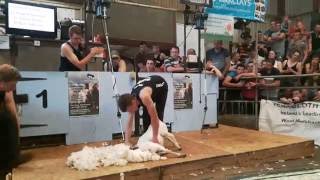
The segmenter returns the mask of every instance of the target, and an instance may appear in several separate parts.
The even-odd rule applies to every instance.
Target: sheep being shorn
[[[137,147],[143,151],[149,151],[155,153],[165,154],[167,153],[172,154],[178,157],[185,157],[185,154],[177,153],[170,150],[164,147],[164,139],[168,139],[171,143],[172,142],[175,147],[179,150],[181,150],[182,149],[180,145],[178,143],[174,135],[168,131],[167,127],[165,123],[161,121],[159,121],[159,132],[158,139],[160,144],[154,143],[152,141],[152,129],[151,125],[149,126],[147,130],[139,139],[137,145]]]
[[[177,142],[173,134],[168,132],[166,125],[162,122],[160,122],[159,127],[159,140],[160,144],[155,143],[151,142],[152,136],[152,129],[150,125],[148,129],[139,139],[137,145],[137,149],[132,149],[127,145],[123,143],[119,144],[99,147],[89,147],[85,146],[81,151],[71,153],[67,160],[66,164],[70,167],[74,168],[81,171],[88,170],[94,170],[99,167],[116,166],[125,166],[129,162],[137,163],[141,162],[162,160],[167,158],[165,157],[161,157],[160,155],[169,153],[174,155],[177,157],[185,157],[186,155],[181,153],[177,153],[172,151],[168,149],[163,146],[164,142],[164,138],[166,138],[170,141],[180,150],[181,148]]]

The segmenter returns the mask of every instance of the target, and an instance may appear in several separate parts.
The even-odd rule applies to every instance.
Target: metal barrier
[[[248,125],[247,128],[259,130],[259,120],[260,102],[259,91],[262,90],[267,90],[267,89],[255,86],[255,90],[256,96],[254,100],[246,100],[242,97],[241,97],[239,92],[239,98],[233,99],[228,98],[228,92],[233,91],[241,91],[243,88],[231,88],[223,87],[219,88],[219,92],[220,96],[218,100],[218,122],[223,122],[232,125],[234,125],[229,123],[240,124],[233,120],[237,119],[248,122],[243,122]],[[256,79],[257,83],[259,79],[270,78],[282,79],[291,78],[313,77],[318,76],[320,77],[320,73],[315,74],[291,75],[266,76],[258,76],[254,78],[241,78],[241,80]],[[278,89],[278,94],[279,96],[279,91],[283,90],[294,89],[320,89],[320,86],[289,86],[291,87],[285,86],[280,86],[278,87],[273,87],[272,90]],[[268,96],[264,99],[271,100]],[[278,101],[280,98],[278,96]],[[254,123],[251,122],[254,121]]]

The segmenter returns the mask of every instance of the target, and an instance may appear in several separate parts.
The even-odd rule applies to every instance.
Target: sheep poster
[[[69,115],[72,116],[91,115],[95,115],[99,114],[99,83],[97,74],[93,73],[74,73],[70,72],[69,74],[68,72],[68,78],[69,100]]]
[[[193,92],[192,81],[190,77],[184,75],[174,76],[173,78],[174,96],[174,109],[192,109],[193,99]]]

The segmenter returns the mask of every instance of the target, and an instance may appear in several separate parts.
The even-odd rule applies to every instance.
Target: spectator
[[[263,39],[265,42],[270,41],[271,37],[273,32],[275,32],[276,26],[276,21],[271,21],[270,28],[266,31],[265,32],[263,38]]]
[[[278,69],[280,72],[282,69],[282,65],[281,61],[277,60],[277,55],[275,51],[271,50],[270,52],[269,50],[268,57],[267,59],[271,61],[272,61],[274,67]]]
[[[298,50],[294,50],[290,58],[289,59],[284,61],[282,69],[281,74],[286,75],[301,75],[302,73],[302,63],[300,62],[300,58],[301,54]],[[282,80],[282,86],[295,86],[299,85],[299,78],[288,78]]]
[[[255,48],[251,48],[249,55],[249,58],[245,60],[245,65],[247,65],[251,62],[258,65],[257,69],[258,67],[258,69],[261,68],[261,62],[266,58],[264,58],[260,56],[259,55],[256,50]]]
[[[289,28],[291,27],[291,19],[290,21],[289,16],[285,16],[283,19],[282,23],[281,24],[281,29],[285,32],[286,36],[285,43],[285,55],[289,54],[288,53],[289,40],[288,39]]]
[[[264,41],[263,37],[263,33],[260,31],[258,31],[258,43],[257,47],[258,51],[258,55],[264,59],[266,58],[268,54],[268,50],[266,45],[266,41]]]
[[[226,92],[226,100],[237,100],[241,99],[241,89],[239,88],[242,88],[245,82],[240,80],[240,76],[244,71],[245,68],[243,64],[239,64],[236,69],[236,71],[230,71],[227,75],[223,81],[222,85],[225,87],[230,88],[234,88],[232,89],[228,89]],[[227,107],[229,110],[230,108],[237,109],[238,107],[240,107],[235,104],[232,105]]]
[[[282,69],[281,74],[286,75],[301,75],[302,73],[302,65],[300,61],[299,63],[300,57],[300,52],[296,50],[295,50],[289,58],[289,59],[284,61]],[[281,81],[281,86],[286,87],[293,87],[298,86],[301,84],[300,79],[300,77],[292,77],[288,78],[282,78]],[[281,91],[281,95],[282,93],[286,94],[290,94],[290,91],[287,89]]]
[[[318,90],[315,94],[314,98],[312,99],[315,101],[320,101],[320,90]]]
[[[276,26],[274,31],[271,36],[272,37],[268,39],[268,43],[270,44],[271,49],[275,51],[279,57],[284,57],[285,55],[285,43],[286,35],[284,31],[282,30],[281,29],[281,25],[280,23],[276,23]]]
[[[155,61],[150,58],[148,58],[146,62],[146,72],[158,72],[155,66]]]
[[[242,63],[244,64],[243,60],[244,61],[249,58],[249,54],[250,48],[248,44],[246,43],[242,43],[238,49],[238,51],[237,51],[240,55],[240,59],[241,63]]]
[[[243,86],[243,82],[240,81],[241,74],[244,73],[245,67],[243,64],[238,64],[235,71],[230,71],[225,78],[223,82],[223,86],[233,88],[239,88]]]
[[[160,67],[160,64],[156,62],[156,68],[159,69],[159,72],[164,72],[165,71],[164,60],[168,58],[166,54],[161,52],[160,55],[160,61],[163,63]]]
[[[260,68],[258,68],[258,72],[259,72],[263,69],[266,68],[267,61],[266,63],[267,60],[263,60],[261,63]],[[258,65],[258,67],[259,67],[259,66]]]
[[[160,68],[164,63],[164,59],[166,58],[162,58],[161,54],[162,54],[160,50],[160,47],[157,45],[153,45],[152,49],[153,55],[153,59],[155,63],[155,67],[158,68]]]
[[[293,35],[292,39],[290,40],[288,49],[289,55],[294,51],[297,50],[300,52],[301,52],[302,63],[303,65],[308,56],[308,45],[306,40],[303,40],[303,38],[302,34],[300,30],[296,30]]]
[[[196,53],[195,49],[191,48],[187,50],[187,56],[190,55],[196,55]]]
[[[280,86],[280,80],[275,78],[264,78],[259,80],[258,86],[262,88],[264,90],[261,90],[260,94],[262,99],[278,100],[278,89],[275,88]],[[266,67],[264,68],[259,72],[261,76],[275,76],[280,75],[280,71],[276,68],[274,68],[273,63],[271,60],[266,60]]]
[[[289,104],[291,105],[295,103],[298,103],[303,102],[304,98],[303,99],[303,94],[300,90],[296,89],[298,90],[292,90],[290,96],[291,97],[284,97],[280,98],[280,101],[285,104]]]
[[[223,74],[224,76],[228,71],[228,66],[227,68],[229,53],[227,49],[223,48],[223,43],[221,40],[217,40],[214,45],[214,48],[211,49],[206,52],[206,55],[207,61],[211,61],[214,62],[214,66],[218,68]]]
[[[296,30],[300,30],[302,34],[302,39],[307,41],[309,39],[309,35],[310,35],[306,30],[305,26],[301,19],[297,19],[295,24],[289,31],[289,38],[293,38],[293,35]]]
[[[164,61],[165,71],[166,72],[173,72],[175,73],[180,72],[184,72],[184,68],[181,64],[179,54],[179,47],[175,46],[171,48],[170,53],[170,57]]]
[[[111,53],[111,57],[113,69],[114,72],[126,72],[127,68],[126,66],[126,62],[121,58],[119,52],[115,50],[112,50]],[[105,70],[106,71],[111,71],[111,65],[110,61],[106,63],[105,64],[104,68]]]
[[[305,69],[307,74],[311,74],[320,73],[320,69],[319,56],[315,56],[317,55],[313,56],[311,62],[310,62],[305,65]],[[319,86],[320,84],[320,78],[317,76],[312,76],[314,77],[309,77],[306,82],[305,85],[310,86]]]
[[[242,97],[246,100],[255,100],[256,96],[256,88],[255,90],[256,82],[256,78],[255,80],[256,75],[255,66],[253,62],[249,62],[246,68],[246,72],[241,74],[240,73],[240,77],[252,77],[252,79],[249,79],[245,81],[244,86],[241,93]]]
[[[289,18],[289,16],[285,15],[287,16],[284,16],[283,22],[281,24],[281,29],[286,33],[290,32],[289,31],[290,24],[291,22]]]
[[[147,46],[146,42],[142,41],[141,43],[140,41],[139,47],[139,51],[137,55],[135,56],[134,60],[136,64],[137,67],[136,68],[138,72],[142,71],[146,71],[145,70],[146,59],[148,55],[147,50]]]
[[[215,64],[211,61],[207,61],[206,68],[205,66],[206,72],[207,73],[213,75],[217,77],[218,77],[219,80],[223,80],[224,78],[224,77],[220,70],[213,65]]]
[[[314,32],[311,33],[311,38],[309,40],[309,52],[313,53],[311,54],[315,54],[319,52],[320,52],[320,22],[317,22],[317,23],[314,28]]]
[[[235,71],[238,64],[240,64],[240,54],[237,52],[233,52],[235,53],[232,53],[230,62],[229,62],[227,66],[229,67],[228,70],[229,71]]]
[[[81,54],[83,53],[82,42],[83,40],[81,27],[74,25],[69,28],[69,40],[61,45],[60,60],[59,72],[60,71],[80,71],[84,69],[85,65],[89,63],[93,57],[104,52],[103,48],[94,47],[90,49],[90,53],[86,56],[85,57]]]

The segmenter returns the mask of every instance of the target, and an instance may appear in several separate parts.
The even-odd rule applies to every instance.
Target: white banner
[[[320,144],[320,103],[312,102],[305,102],[292,105],[289,105],[277,102],[266,100],[261,100],[260,106],[259,125],[259,131],[265,131],[275,133],[302,137],[315,140],[315,144]]]
[[[209,14],[209,16],[207,22],[207,29],[206,33],[218,35],[233,36],[234,32],[234,17],[230,16],[221,15],[217,14]]]

